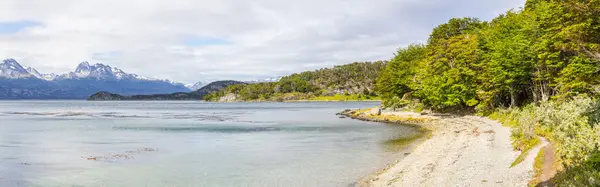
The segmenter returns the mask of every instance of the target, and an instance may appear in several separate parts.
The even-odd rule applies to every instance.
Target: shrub
[[[559,186],[592,186],[600,184],[600,125],[600,102],[594,102],[591,98],[584,96],[578,96],[568,101],[562,102],[549,102],[541,103],[537,106],[533,105],[529,105],[522,108],[504,109],[498,111],[490,115],[490,118],[496,119],[508,126],[512,127],[512,132],[513,146],[519,150],[527,150],[532,147],[537,140],[537,136],[544,136],[555,142],[557,147],[556,153],[564,167],[565,170],[558,174],[554,181]]]

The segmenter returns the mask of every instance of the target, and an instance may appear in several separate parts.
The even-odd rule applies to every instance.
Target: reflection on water
[[[347,186],[388,163],[402,153],[390,150],[387,141],[413,137],[417,131],[411,127],[366,122],[339,118],[334,115],[342,109],[372,107],[379,103],[210,103],[188,102],[95,102],[73,101],[14,101],[0,103],[0,186]]]

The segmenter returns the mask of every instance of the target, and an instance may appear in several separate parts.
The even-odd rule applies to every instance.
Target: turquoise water
[[[371,102],[337,103],[211,103],[189,102],[96,102],[74,101],[0,101],[0,186],[312,186],[348,186],[393,161],[401,153],[382,142],[392,139],[404,137],[417,132],[409,127],[367,122],[340,118],[334,114],[345,109],[372,107],[380,104]]]

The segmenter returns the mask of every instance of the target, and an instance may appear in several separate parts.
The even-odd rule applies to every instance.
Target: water
[[[364,108],[379,105],[373,102],[339,103],[211,103],[189,102],[96,102],[74,101],[0,101],[0,186],[311,186],[348,186],[396,159],[404,152],[382,142],[416,133],[415,129],[404,126],[366,122],[338,117],[334,114],[348,108]]]

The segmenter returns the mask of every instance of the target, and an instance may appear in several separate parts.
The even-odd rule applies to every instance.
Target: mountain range
[[[62,74],[44,74],[32,67],[25,67],[20,64],[14,59],[5,59],[0,64],[0,99],[85,99],[95,93],[102,91],[126,95],[151,94],[183,92],[188,92],[195,88],[203,86],[199,83],[192,85],[188,88],[183,84],[167,80],[154,79],[145,77],[135,74],[128,73],[118,68],[98,63],[92,65],[87,62],[83,62],[78,65],[75,71]]]

